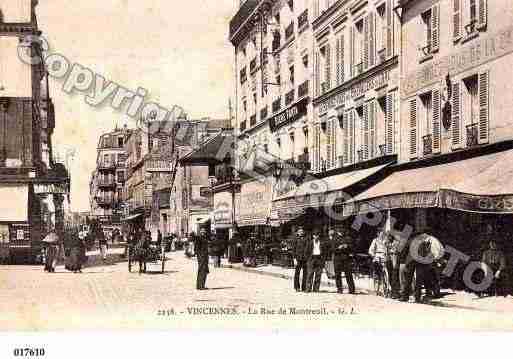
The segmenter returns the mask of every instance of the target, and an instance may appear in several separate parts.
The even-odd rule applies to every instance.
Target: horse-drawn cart
[[[166,255],[165,250],[165,244],[164,242],[160,244],[156,243],[149,243],[146,245],[135,245],[127,244],[128,268],[129,272],[133,271],[132,270],[133,263],[137,261],[139,264],[139,272],[146,273],[147,269],[147,264],[151,264],[159,267],[162,274],[165,270]]]

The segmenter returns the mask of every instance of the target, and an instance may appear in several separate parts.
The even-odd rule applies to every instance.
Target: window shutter
[[[392,4],[392,0],[388,0],[386,4],[386,24],[387,28],[386,35],[386,58],[390,57],[394,55],[393,46],[394,48],[394,41],[393,34],[394,36],[393,27],[393,21]]]
[[[326,74],[326,83],[327,89],[330,89],[331,87],[331,59],[330,44],[327,44],[325,48],[326,53],[325,51],[326,60],[325,65],[326,63],[326,70],[325,68]]]
[[[431,51],[434,52],[438,51],[439,47],[439,7],[440,6],[436,5],[432,7],[432,14],[431,19],[432,23],[431,40]]]
[[[349,163],[349,111],[345,111],[343,115],[343,159],[344,165]]]
[[[336,39],[335,61],[336,73],[336,84],[338,87],[341,83],[340,78],[340,54],[341,48],[340,39]]]
[[[329,118],[326,122],[326,166],[328,170],[331,169],[331,165],[332,165],[331,161],[332,157],[332,122]]]
[[[456,41],[460,39],[461,35],[461,0],[453,0],[454,4],[453,21],[453,40]]]
[[[387,154],[393,154],[394,150],[394,92],[387,94],[386,99],[386,150]]]
[[[489,72],[484,72],[479,74],[479,84],[478,82],[479,90],[479,143],[489,143]]]
[[[337,130],[338,123],[337,125],[338,119],[333,117],[332,122],[331,128],[332,132],[331,138],[332,148],[332,161],[331,159],[332,164],[332,168],[336,168],[337,166],[337,132],[336,134]]]
[[[453,148],[457,148],[461,147],[461,134],[460,111],[460,88],[459,83],[453,83],[452,96],[453,101],[452,108],[452,142]]]
[[[369,35],[370,31],[369,30],[369,17],[371,16],[367,15],[363,20],[364,34],[363,56],[363,66],[364,70],[368,69],[369,67],[369,43],[370,43],[369,39]]]
[[[365,103],[363,107],[363,125],[361,131],[362,129],[363,135],[363,160],[365,160],[369,158],[369,116],[370,103]]]
[[[369,158],[371,159],[375,157],[376,155],[376,101],[372,100],[369,105],[369,136],[368,134],[369,140]]]
[[[320,172],[322,167],[321,161],[320,148],[321,139],[320,141],[321,132],[319,124],[315,127],[317,128],[316,139],[316,145],[317,163],[317,172]]]
[[[440,153],[441,149],[441,117],[440,90],[433,90],[432,95],[432,103],[433,109],[432,107],[433,122],[432,127],[433,125],[433,142],[432,140],[433,153]]]
[[[416,98],[414,98],[410,100],[410,158],[417,158],[418,146],[417,140],[418,136],[417,131],[417,102]]]
[[[375,65],[376,41],[375,43],[376,39],[375,33],[376,35],[375,24],[375,15],[372,11],[369,15],[369,63],[369,67],[371,67]]]
[[[478,29],[481,29],[486,28],[487,24],[487,0],[479,0],[479,5],[478,12],[479,10],[478,19]]]
[[[320,72],[319,55],[318,51],[316,51],[314,60],[315,62],[314,66],[315,66],[314,70],[315,74],[315,92],[316,96],[319,96],[320,94]]]
[[[336,52],[337,67],[336,71],[337,73],[337,85],[341,85],[344,81],[344,37],[342,34],[337,41],[337,48]]]
[[[350,74],[351,78],[354,77],[355,71],[355,30],[353,25],[351,28],[350,26]]]

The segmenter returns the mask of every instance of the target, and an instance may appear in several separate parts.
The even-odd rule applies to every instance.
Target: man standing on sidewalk
[[[298,228],[296,237],[294,241],[292,250],[293,252],[295,268],[294,283],[294,289],[299,292],[300,291],[306,291],[307,287],[307,279],[308,275],[307,270],[307,261],[305,255],[305,247],[307,243],[307,239],[305,235],[304,229],[302,226]],[[300,286],[300,280],[301,270],[302,272],[302,280]]]
[[[320,288],[321,278],[325,263],[325,259],[329,257],[330,249],[330,244],[326,240],[321,238],[321,234],[319,230],[314,230],[311,240],[306,244],[306,256],[308,264],[307,270],[308,274],[307,287],[306,292],[318,292]]]
[[[209,246],[210,224],[210,220],[200,225],[199,234],[194,236],[194,248],[197,258],[198,263],[198,267],[196,289],[199,290],[203,290],[207,289],[205,286],[208,273],[209,273],[209,268],[208,264],[209,258]]]
[[[343,294],[343,288],[341,274],[344,272],[350,295],[355,293],[355,286],[353,276],[351,255],[353,248],[353,242],[351,237],[345,233],[337,233],[333,230],[330,230],[329,234],[331,242],[331,249],[333,254],[335,275],[335,279],[338,293]]]

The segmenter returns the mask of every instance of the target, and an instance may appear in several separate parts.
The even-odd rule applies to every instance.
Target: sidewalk
[[[287,279],[292,281],[294,277],[295,268],[285,268],[273,265],[269,265],[254,267],[246,267],[241,263],[228,263],[227,259],[223,258],[221,262],[221,268],[227,268],[250,273],[254,273],[278,278]],[[358,291],[368,293],[373,292],[373,287],[371,279],[366,276],[359,276],[354,273],[354,278],[355,286]],[[331,287],[336,287],[334,279],[329,279],[324,271],[321,278],[321,285]],[[347,292],[347,284],[343,276],[343,281],[344,288]]]

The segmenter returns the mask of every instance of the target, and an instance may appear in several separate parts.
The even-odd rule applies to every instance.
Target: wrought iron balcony
[[[385,144],[380,144],[379,146],[380,156],[386,156],[387,152],[387,145]]]
[[[307,80],[300,85],[299,84],[298,91],[298,98],[300,98],[304,97],[308,95],[309,87],[309,81]]]
[[[272,109],[273,113],[278,112],[281,108],[281,97],[280,97],[273,101],[272,105]]]
[[[425,57],[426,56],[430,55],[432,51],[432,45],[433,44],[429,43],[427,45],[421,48],[422,55]]]
[[[287,106],[291,104],[294,100],[295,91],[296,90],[292,89],[285,95],[285,106]]]
[[[111,178],[100,178],[98,181],[98,187],[112,187],[116,185],[116,183],[113,177]]]
[[[426,157],[426,155],[431,155],[433,152],[433,139],[431,134],[429,134],[424,136],[423,137],[423,153]]]
[[[466,144],[467,142],[467,147],[473,147],[477,145],[478,145],[478,125],[476,122],[475,124],[467,125],[466,128],[467,135],[467,139]]]
[[[291,22],[287,27],[285,31],[285,40],[287,41],[293,37],[294,35],[294,22]]]
[[[257,122],[257,118],[256,114],[253,114],[250,118],[249,126],[250,128],[255,126]]]
[[[476,18],[472,18],[469,23],[466,25],[464,27],[467,33],[467,35],[471,35],[477,31],[477,26],[476,26],[478,22]]]
[[[299,15],[298,20],[298,29],[302,29],[303,27],[307,25],[308,21],[308,9],[306,9],[303,13]]]

